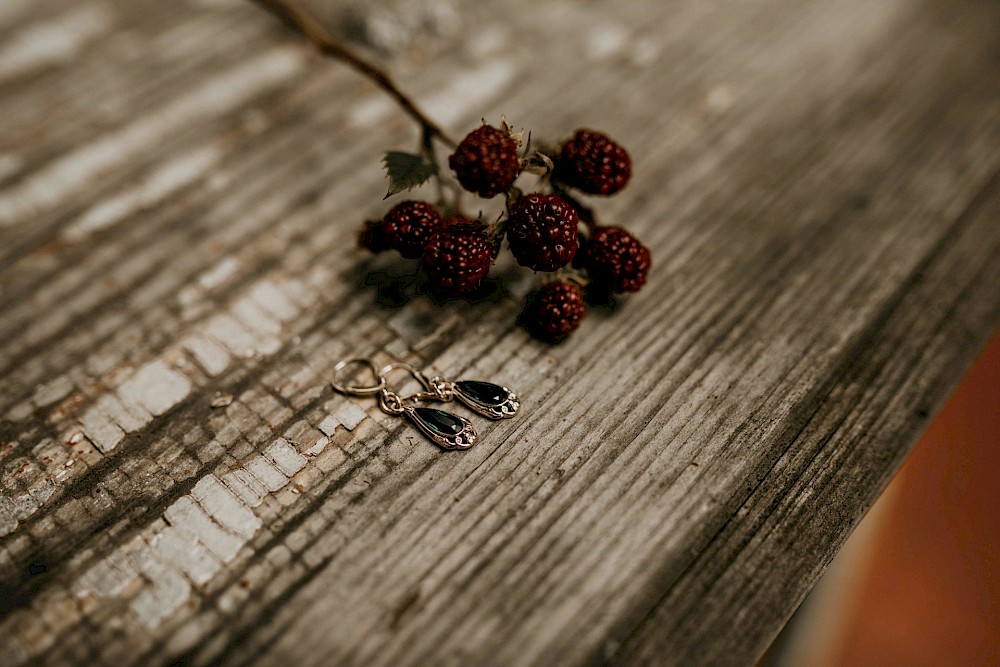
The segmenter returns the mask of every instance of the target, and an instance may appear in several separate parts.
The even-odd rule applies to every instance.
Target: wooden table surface
[[[534,277],[502,260],[490,298],[437,304],[417,291],[402,265],[355,250],[354,228],[384,210],[380,152],[416,143],[413,126],[380,91],[341,64],[320,58],[272,17],[241,0],[3,0],[0,20],[0,664],[580,664],[751,664],[782,627],[1000,321],[1000,4],[976,0],[779,0],[472,3],[454,4],[458,28],[423,37],[383,62],[428,111],[457,136],[502,113],[539,137],[557,138],[582,125],[604,129],[632,150],[636,171],[628,190],[599,204],[603,217],[635,231],[653,249],[653,271],[645,291],[590,313],[571,341],[555,347],[534,342],[515,322]],[[409,361],[443,374],[503,381],[523,396],[522,417],[481,426],[482,442],[467,452],[442,452],[402,421],[329,389],[332,366],[346,353]],[[234,396],[229,407],[211,407],[217,392]]]

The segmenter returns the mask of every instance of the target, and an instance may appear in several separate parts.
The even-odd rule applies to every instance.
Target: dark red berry
[[[507,234],[511,250],[519,264],[537,271],[554,271],[564,266],[574,258],[578,249],[578,214],[565,200],[557,195],[530,194],[517,200],[511,208]]]
[[[398,251],[404,258],[417,259],[422,256],[425,244],[431,235],[443,226],[442,218],[432,204],[422,201],[404,201],[390,209],[383,218],[383,232],[389,247]]]
[[[600,195],[611,195],[625,187],[631,175],[631,158],[626,150],[603,133],[585,129],[578,129],[574,136],[563,144],[555,168],[554,178],[585,193]]]
[[[431,288],[436,292],[444,296],[457,296],[469,294],[477,290],[487,275],[492,261],[492,245],[481,227],[466,221],[458,221],[446,226],[432,235],[425,246],[422,260]]]
[[[455,173],[460,184],[467,190],[485,198],[490,198],[507,190],[520,173],[520,158],[518,154],[518,143],[508,132],[488,125],[484,125],[465,136],[449,159],[449,165]]]
[[[585,313],[585,305],[581,287],[573,282],[562,280],[547,284],[538,293],[530,306],[528,324],[536,336],[545,340],[556,341],[564,339],[578,327]]]
[[[376,254],[384,251],[390,249],[389,243],[384,232],[384,225],[382,220],[370,220],[364,222],[358,233],[358,246]]]
[[[598,226],[593,229],[589,239],[584,243],[577,255],[575,264],[587,270],[594,292],[636,292],[645,284],[651,261],[650,251],[641,242],[624,229],[612,226]]]

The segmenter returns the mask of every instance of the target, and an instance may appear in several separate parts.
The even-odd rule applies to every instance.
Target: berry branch
[[[389,180],[388,197],[420,186],[433,178],[437,184],[438,203],[410,200],[395,205],[379,220],[366,221],[358,235],[360,246],[375,253],[393,249],[405,258],[418,260],[432,292],[445,297],[469,296],[479,291],[505,240],[517,263],[542,275],[542,286],[528,305],[526,321],[535,336],[552,342],[562,340],[579,327],[586,310],[586,301],[602,301],[617,293],[636,292],[645,284],[651,261],[650,251],[623,227],[601,225],[592,209],[581,201],[578,195],[611,196],[623,189],[631,179],[632,165],[628,151],[601,132],[580,128],[563,143],[531,150],[531,134],[524,149],[523,132],[515,132],[502,116],[499,128],[484,123],[456,143],[405,95],[384,71],[339,42],[293,0],[253,0],[285,20],[313,44],[321,54],[341,60],[386,91],[421,128],[419,152],[388,151],[383,158]],[[460,212],[459,195],[463,190],[485,199],[504,195],[504,213],[491,222],[471,219]],[[445,181],[435,150],[435,138],[454,150],[446,161],[455,179]],[[515,184],[525,173],[537,178],[531,192]],[[445,187],[456,192],[453,202],[445,202]]]
[[[386,72],[332,37],[317,20],[291,0],[252,0],[276,14],[305,37],[321,54],[340,60],[373,82],[394,99],[403,110],[420,125],[425,136],[435,137],[450,147],[456,146],[456,142],[435,122],[431,119],[400,89]]]

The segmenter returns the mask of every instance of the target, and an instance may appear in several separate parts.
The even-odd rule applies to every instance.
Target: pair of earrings
[[[394,362],[380,368],[370,358],[353,356],[341,360],[334,368],[332,388],[342,394],[354,396],[378,396],[379,408],[389,415],[405,415],[431,440],[444,449],[468,449],[478,441],[478,434],[470,421],[452,413],[420,405],[424,402],[450,402],[456,399],[483,416],[496,420],[514,417],[521,405],[515,393],[506,387],[492,383],[476,380],[449,381],[439,376],[429,378],[410,364]],[[423,390],[403,397],[390,386],[387,376],[395,370],[404,370],[417,380]],[[339,382],[338,377],[344,369],[356,365],[367,366],[374,375],[376,382],[371,385],[350,385]]]

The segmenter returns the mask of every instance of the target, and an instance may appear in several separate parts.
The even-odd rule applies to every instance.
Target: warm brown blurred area
[[[897,487],[889,497],[890,507],[872,546],[873,551],[859,581],[856,598],[845,606],[848,621],[842,638],[826,665],[878,666],[891,665],[1000,665],[1000,404],[1000,336],[996,336],[919,443],[892,484]]]
[[[955,666],[1000,665],[1000,387],[1000,338],[997,334],[915,448],[893,482],[856,531],[789,629],[792,638],[785,637],[770,657],[769,664],[816,667]]]

